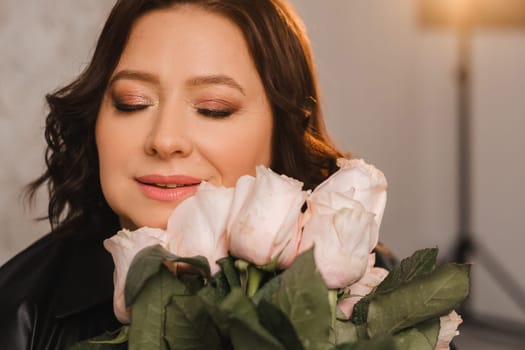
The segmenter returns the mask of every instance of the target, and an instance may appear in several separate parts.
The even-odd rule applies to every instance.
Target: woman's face
[[[239,177],[246,174],[254,174],[256,165],[269,166],[271,161],[272,113],[261,81],[241,32],[231,21],[193,6],[180,6],[151,12],[140,18],[136,23],[118,64],[111,78],[100,109],[96,125],[96,142],[99,156],[101,185],[106,200],[119,217],[123,227],[131,229],[143,226],[165,228],[169,215],[180,202],[193,194],[201,180],[228,187],[233,186]]]

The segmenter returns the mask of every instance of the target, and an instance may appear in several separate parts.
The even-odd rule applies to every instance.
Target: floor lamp
[[[472,33],[474,29],[482,27],[500,28],[505,27],[525,27],[525,0],[419,0],[420,23],[427,28],[452,28],[458,37],[457,76],[457,118],[458,138],[457,142],[458,162],[458,227],[456,247],[454,260],[458,262],[468,262],[473,255],[477,256],[480,262],[494,279],[503,287],[505,293],[525,312],[525,292],[514,278],[480,243],[476,241],[471,229],[471,215],[472,211],[471,198],[471,182],[472,178],[471,165],[471,49]],[[492,323],[483,320],[494,320],[494,317],[478,317],[470,310],[468,302],[462,312],[468,320],[481,326],[518,334],[522,336],[525,329],[525,325],[506,320],[498,320]]]

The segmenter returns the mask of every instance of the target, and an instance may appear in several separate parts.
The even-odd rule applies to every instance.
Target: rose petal
[[[375,261],[375,254],[373,253],[369,255],[369,259],[367,269],[365,273],[361,279],[348,287],[347,292],[350,296],[350,297],[343,299],[338,303],[338,307],[345,315],[348,319],[351,317],[355,304],[365,296],[367,295],[386,278],[389,272],[388,270],[378,267],[374,267]]]
[[[194,196],[188,198],[178,205],[168,220],[168,231],[170,235],[170,242],[167,248],[174,254],[184,257],[191,257],[199,255],[206,257],[209,263],[212,274],[216,273],[220,267],[214,262],[228,255],[228,244],[226,230],[234,192],[233,188],[218,187],[203,181]]]
[[[377,235],[377,226],[371,213],[359,209],[359,203],[357,202],[355,209],[343,208],[330,215],[317,215],[313,213],[304,227],[299,252],[303,252],[314,245],[314,254],[316,265],[322,276],[328,288],[343,288],[360,279],[365,272],[367,267],[370,241],[370,237]]]
[[[387,188],[387,182],[383,173],[372,165],[368,164],[363,159],[349,159],[340,158],[337,162],[340,169],[332,175],[315,189],[314,192],[332,192],[343,193],[347,195],[353,191],[352,198],[362,203],[366,210],[375,214],[378,226],[380,226],[384,212],[387,198],[386,192]]]
[[[232,255],[246,260],[258,265],[266,265],[279,255],[278,263],[281,268],[285,268],[294,260],[297,253],[300,231],[301,208],[308,193],[303,191],[301,182],[283,175],[279,175],[264,167],[256,167],[256,178],[244,176],[240,178],[236,186],[229,226],[230,250]]]
[[[104,246],[112,255],[115,266],[114,275],[114,311],[118,320],[123,323],[130,323],[130,310],[125,306],[124,291],[128,271],[133,259],[138,252],[147,247],[158,244],[165,247],[167,243],[168,237],[166,232],[160,229],[144,227],[134,231],[130,231],[126,229],[121,230],[115,235],[103,242]]]
[[[437,344],[435,350],[450,350],[449,344],[455,336],[459,335],[458,326],[463,322],[461,317],[454,311],[445,316],[440,317],[440,327]]]

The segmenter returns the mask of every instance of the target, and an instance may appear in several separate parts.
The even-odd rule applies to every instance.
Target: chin
[[[143,227],[156,228],[164,230],[166,231],[168,218],[166,217],[167,218],[157,220],[153,219],[145,220],[142,225],[136,227]]]
[[[159,229],[166,230],[168,221],[169,215],[161,217],[150,215],[152,216],[146,217],[138,217],[133,220],[126,218],[121,218],[120,221],[122,228],[128,229],[133,231],[141,227],[157,228]]]

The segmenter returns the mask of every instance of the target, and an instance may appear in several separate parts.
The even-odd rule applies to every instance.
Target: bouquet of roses
[[[375,266],[375,249],[386,200],[386,179],[380,171],[361,160],[338,159],[339,170],[311,192],[302,190],[302,183],[262,167],[257,167],[256,176],[242,176],[234,188],[217,187],[203,182],[195,195],[182,202],[171,215],[166,230],[141,228],[133,232],[123,230],[103,243],[115,261],[114,311],[117,317],[124,325],[117,334],[109,334],[75,345],[74,349],[236,349],[340,349],[447,349],[462,320],[454,311],[469,293],[469,265],[450,264],[436,267],[437,249],[424,249],[405,259],[391,271]]]

